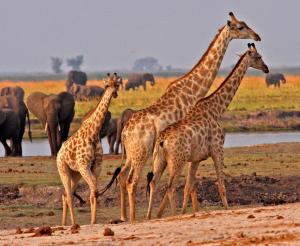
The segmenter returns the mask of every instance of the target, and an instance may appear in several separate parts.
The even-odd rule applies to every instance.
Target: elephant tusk
[[[47,122],[46,122],[44,131],[47,132],[48,124]]]

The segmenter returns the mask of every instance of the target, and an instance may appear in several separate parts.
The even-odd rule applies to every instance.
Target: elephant
[[[29,109],[41,122],[47,133],[50,146],[51,150],[51,155],[56,156],[63,142],[67,140],[71,122],[72,122],[75,112],[74,108],[75,104],[74,97],[70,93],[66,92],[62,92],[58,94],[51,94],[47,95],[41,92],[35,92],[28,96],[27,100],[27,104]]]
[[[106,136],[107,136],[108,131],[109,129],[111,117],[111,112],[109,111],[108,110],[105,116],[104,122],[101,129],[99,133],[99,138],[100,140]]]
[[[125,85],[125,89],[126,91],[132,89],[134,90],[140,86],[144,86],[143,87],[146,92],[146,83],[148,80],[153,87],[155,83],[155,80],[153,74],[149,73],[144,73],[144,74],[137,75],[139,74],[129,76],[128,79],[127,83]]]
[[[117,130],[117,119],[115,119],[111,118],[111,112],[109,111],[108,110],[105,116],[104,122],[101,129],[99,133],[99,140],[104,139],[102,138],[107,137],[108,142],[109,146],[109,152],[110,154],[113,153],[113,149],[116,138]],[[92,110],[89,112],[84,116],[82,121],[85,121],[91,114],[94,110]]]
[[[109,146],[109,154],[112,154],[114,151],[114,145],[116,140],[117,134],[117,119],[115,118],[110,118],[110,119],[107,125],[106,129],[101,128],[100,134],[101,138],[105,137],[106,135]]]
[[[9,95],[16,96],[20,101],[24,101],[24,95],[25,93],[23,88],[19,86],[6,86],[8,87],[3,87],[0,92],[1,97],[2,96]]]
[[[269,73],[266,77],[266,79],[265,79],[267,87],[271,86],[269,85],[274,85],[276,87],[280,87],[280,83],[283,82],[281,83],[286,83],[286,80],[283,74],[279,73]]]
[[[20,141],[19,146],[20,144],[20,148],[18,148],[18,152],[14,154],[21,156],[22,156],[22,141],[25,130],[26,121],[26,117],[27,115],[28,125],[28,134],[30,141],[32,141],[30,125],[30,121],[29,112],[27,107],[24,102],[24,101],[19,100],[19,98],[15,96],[9,95],[5,95],[7,96],[0,96],[0,108],[4,109],[7,108],[13,110],[18,115],[20,123],[20,127],[19,136],[18,140]],[[12,146],[12,141],[11,143],[11,148]]]
[[[19,136],[20,138],[20,124],[19,115],[11,109],[0,109],[0,140],[4,147],[5,151],[5,156],[17,156],[20,152],[20,146],[21,148]],[[9,147],[6,141],[9,139],[12,141],[12,145],[13,146]]]
[[[86,85],[88,79],[86,73],[85,73],[81,71],[72,70],[68,73],[68,77],[67,80],[65,84],[67,88],[67,92],[71,92],[70,91],[71,86],[75,83],[75,84]]]
[[[73,95],[76,100],[81,101],[86,101],[90,100],[94,98],[101,97],[104,92],[104,90],[102,87],[96,86],[89,86],[83,85],[73,84],[70,89],[70,93]]]
[[[121,115],[118,119],[117,123],[117,127],[116,142],[115,147],[114,154],[118,154],[119,150],[119,146],[121,142],[121,134],[124,127],[127,122],[131,116],[135,111],[135,110],[128,108],[123,111]]]

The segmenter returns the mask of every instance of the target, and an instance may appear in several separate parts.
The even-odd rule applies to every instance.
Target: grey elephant
[[[99,138],[101,139],[105,137],[105,135],[106,137],[109,129],[111,117],[111,112],[109,111],[107,111],[102,127],[99,133]]]
[[[111,117],[111,112],[109,111],[107,111],[102,127],[99,133],[99,137],[100,141],[105,137],[107,137],[108,142],[109,146],[109,153],[113,153],[113,149],[116,138],[117,128],[117,120],[112,118]],[[91,114],[94,110],[92,110],[89,112],[84,116],[82,121],[86,120]]]
[[[131,116],[135,111],[135,110],[128,108],[123,111],[121,115],[118,119],[117,124],[117,130],[115,146],[114,154],[118,154],[119,150],[119,146],[121,143],[121,134],[124,127],[127,122]]]
[[[149,81],[150,81],[150,83],[153,87],[155,84],[155,80],[153,74],[149,73],[144,73],[139,75],[137,74],[129,76],[128,79],[127,83],[125,85],[125,90],[129,90],[132,89],[134,90],[140,86],[144,86],[143,87],[146,92],[146,82]]]
[[[16,96],[20,101],[24,101],[24,95],[25,93],[23,88],[19,86],[6,86],[8,87],[3,87],[0,92],[1,97],[2,96],[9,95]]]
[[[0,140],[4,147],[5,151],[5,156],[17,156],[20,152],[20,138],[19,140],[20,132],[20,124],[19,117],[17,113],[10,109],[0,109]],[[13,146],[9,147],[6,141],[9,139],[12,141],[12,145]]]
[[[18,137],[20,147],[15,155],[22,156],[22,141],[25,130],[26,122],[26,118],[27,116],[28,124],[28,135],[31,142],[32,140],[31,136],[30,121],[29,112],[27,107],[24,102],[25,101],[19,100],[19,98],[18,97],[10,95],[5,95],[7,96],[0,96],[0,108],[3,109],[10,109],[14,111],[18,116],[19,118],[20,124],[19,139]],[[11,148],[12,146],[12,141],[11,143]]]
[[[274,85],[276,87],[280,87],[280,83],[286,83],[286,80],[283,74],[279,73],[269,73],[266,77],[266,79],[265,79],[267,87],[271,86],[269,85]]]
[[[101,139],[102,138],[106,136],[109,146],[109,154],[112,154],[114,151],[114,145],[116,140],[117,132],[117,119],[115,118],[110,118],[106,127],[105,128],[105,129],[102,128],[100,132]]]
[[[27,101],[27,105],[29,109],[41,122],[47,133],[50,146],[51,150],[51,155],[56,156],[60,148],[62,143],[67,139],[71,123],[73,119],[75,111],[74,110],[75,103],[74,98],[70,93],[66,92],[62,92],[58,94],[53,94],[47,95],[41,92],[35,92],[28,96]]]
[[[67,89],[67,92],[71,92],[70,91],[71,86],[75,83],[75,84],[86,85],[88,79],[86,73],[85,73],[81,71],[71,70],[68,74],[67,80],[65,84]]]
[[[92,99],[95,98],[101,97],[104,92],[104,90],[102,87],[96,86],[91,86],[83,85],[73,84],[70,89],[70,93],[73,95],[76,100],[81,101],[87,101]]]

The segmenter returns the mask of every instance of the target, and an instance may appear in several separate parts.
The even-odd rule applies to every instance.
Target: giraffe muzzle
[[[259,35],[257,34],[255,34],[254,40],[257,41],[261,41],[261,39]]]

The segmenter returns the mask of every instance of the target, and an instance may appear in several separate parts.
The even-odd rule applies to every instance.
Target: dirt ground
[[[14,230],[4,230],[0,232],[0,245],[103,245],[188,245],[186,246],[198,245],[300,245],[300,203],[289,204],[256,208],[252,208],[206,212],[201,212],[191,215],[171,217],[132,224],[125,223],[116,225],[108,224],[85,225],[78,228],[62,227],[42,228],[39,233],[35,230],[30,231],[26,231],[22,229]],[[110,232],[108,236],[104,236],[104,231]],[[45,231],[45,235],[40,236],[41,231]]]
[[[43,245],[56,244],[60,245],[75,244],[128,245],[126,244],[141,245],[195,245],[199,244],[218,245],[282,244],[295,245],[299,239],[300,213],[300,143],[283,143],[277,144],[225,149],[225,162],[226,186],[230,210],[223,210],[215,184],[216,178],[211,159],[202,163],[197,173],[198,183],[198,199],[201,207],[200,212],[193,218],[190,207],[187,216],[170,217],[168,208],[163,220],[144,221],[148,202],[146,195],[145,180],[143,178],[137,192],[137,223],[133,225],[126,223],[111,226],[110,221],[119,218],[119,188],[114,185],[106,194],[98,198],[97,225],[88,226],[90,214],[89,204],[80,205],[76,200],[75,216],[77,223],[81,225],[81,229],[60,228],[61,212],[61,195],[63,190],[56,170],[55,159],[48,157],[0,158],[0,245]],[[120,163],[120,156],[109,156],[105,155],[103,169],[99,184],[101,189],[111,177],[113,171]],[[166,189],[166,180],[169,175],[165,175],[160,182],[153,216]],[[182,195],[185,176],[183,172],[177,190],[178,214],[182,203]],[[82,182],[79,186],[78,193],[87,201],[89,193],[86,184]],[[32,237],[34,229],[41,226],[44,232],[53,235],[36,238]],[[105,227],[110,227],[116,234],[111,237],[103,237],[103,231]],[[150,162],[145,169],[142,177],[146,177],[146,173],[150,167]],[[20,234],[16,234],[17,227]]]

